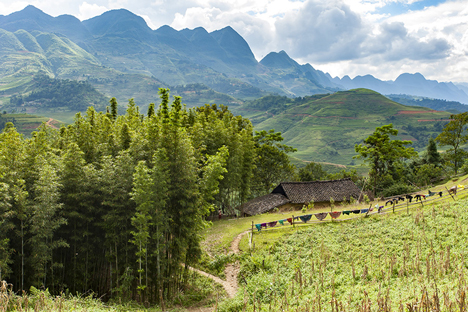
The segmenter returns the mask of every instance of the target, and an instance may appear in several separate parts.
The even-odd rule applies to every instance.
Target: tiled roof
[[[329,202],[331,197],[337,202],[341,202],[345,196],[348,201],[352,197],[357,200],[360,194],[360,190],[349,177],[345,179],[324,181],[298,182],[283,182],[274,189],[272,193],[282,194],[288,198],[292,204],[302,204],[310,202],[312,199],[315,202]]]
[[[269,194],[255,198],[246,203],[242,205],[243,212],[246,214],[251,215],[261,214],[271,210],[277,207],[290,202],[290,200],[284,196],[280,194],[271,193]]]

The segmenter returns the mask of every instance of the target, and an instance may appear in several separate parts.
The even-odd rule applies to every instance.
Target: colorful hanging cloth
[[[284,221],[286,221],[286,219],[281,220],[277,221],[281,224],[279,225],[284,225]]]
[[[363,209],[362,208],[361,213],[366,213],[370,210],[368,209]]]
[[[299,218],[305,223],[311,219],[312,215],[310,214],[308,215],[300,216]]]
[[[276,225],[278,221],[271,221],[273,222],[269,222],[268,225],[269,227],[273,227],[276,226]]]
[[[374,209],[374,207],[370,207],[372,208],[369,208],[369,212],[372,212]],[[378,205],[376,205],[376,208],[378,208]]]
[[[343,212],[339,211],[334,211],[336,212],[331,212],[329,213],[332,218],[334,219],[338,218],[341,214]]]
[[[255,224],[255,228],[256,227],[258,231],[261,231],[261,224]]]
[[[457,185],[457,188],[462,190],[466,187],[464,185]]]
[[[262,222],[261,227],[267,228],[267,223],[263,223]]]
[[[287,218],[287,220],[292,226],[293,222],[292,218]]]
[[[353,210],[352,213],[356,214],[360,214],[361,212],[361,210],[359,209],[355,210]]]
[[[324,212],[326,213],[319,213],[315,214],[315,216],[318,220],[323,221],[321,220],[325,219],[328,214],[329,213]]]
[[[350,215],[351,213],[351,211],[343,211],[343,215]]]

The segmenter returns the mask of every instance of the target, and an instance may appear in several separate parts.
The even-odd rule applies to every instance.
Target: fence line
[[[405,210],[409,212],[409,210],[419,207],[424,207],[425,204],[428,205],[441,202],[451,198],[455,200],[446,190],[441,197],[438,193],[434,195],[429,197],[429,199],[422,199],[419,201],[413,201],[410,203],[408,203],[408,199],[405,198],[406,201],[400,204],[391,205],[389,208],[385,207],[379,211],[374,206],[372,211],[365,213],[359,213],[359,215],[363,215],[367,216],[372,215],[381,215],[391,213],[400,213]],[[344,218],[339,219],[319,220],[310,220],[306,222],[294,222],[302,216],[309,215],[315,215],[314,213],[310,213],[299,216],[292,216],[292,224],[288,224],[294,226],[303,226],[328,222],[342,222],[351,220],[355,220],[359,218],[358,216],[350,218],[342,219]],[[273,230],[284,227],[284,225],[280,225],[278,226],[261,228],[261,230]],[[468,187],[464,189],[457,189],[457,193],[455,196],[458,198],[459,193],[464,193],[468,191]],[[253,240],[254,226],[253,220],[251,230],[252,236],[251,240]],[[342,217],[344,211],[354,211],[352,210],[341,210],[341,215]],[[287,218],[285,219],[279,219],[286,222]],[[267,224],[274,221],[264,222]],[[339,210],[333,211],[338,213]],[[393,197],[399,197],[398,195]],[[362,211],[364,209],[358,209]],[[259,224],[264,224],[262,223],[256,223]]]

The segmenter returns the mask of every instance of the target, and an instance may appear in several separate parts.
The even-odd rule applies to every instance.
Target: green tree
[[[275,132],[273,129],[268,131],[264,130],[255,133],[254,139],[255,145],[256,155],[253,184],[256,188],[257,194],[265,194],[271,191],[272,188],[281,181],[286,181],[291,179],[295,170],[295,166],[291,164],[288,154],[296,151],[295,148],[279,143],[283,141],[283,139],[280,132]]]
[[[436,167],[440,166],[442,162],[442,158],[440,154],[437,149],[437,145],[434,139],[431,137],[429,140],[426,150],[426,152],[425,159],[426,163],[435,165]]]
[[[468,112],[459,114],[451,115],[451,121],[446,125],[441,133],[437,136],[435,140],[441,145],[450,147],[446,152],[447,157],[450,163],[453,167],[455,174],[458,174],[458,169],[462,166],[463,162],[463,157],[467,155],[467,152],[460,147],[468,141],[468,132],[467,128],[468,120]]]
[[[117,119],[118,113],[118,105],[117,101],[115,97],[114,97],[110,99],[111,109],[110,115],[112,120],[115,121]]]
[[[32,207],[32,215],[30,220],[31,234],[30,243],[33,256],[29,258],[35,273],[36,285],[47,287],[47,274],[50,270],[52,274],[51,280],[54,278],[53,271],[55,264],[52,260],[52,254],[53,250],[59,247],[63,247],[68,245],[61,239],[54,239],[54,233],[60,226],[66,223],[65,219],[58,214],[63,205],[59,201],[60,196],[59,189],[61,187],[55,168],[44,159],[41,159],[42,165],[39,170],[39,178],[34,187],[36,195]]]
[[[323,171],[322,165],[318,163],[313,162],[309,162],[305,167],[299,169],[298,176],[300,181],[310,181],[323,180],[327,178],[328,174],[324,169]]]
[[[356,158],[361,158],[370,165],[369,177],[374,181],[374,196],[376,191],[379,179],[383,179],[389,176],[396,171],[397,164],[403,160],[415,157],[418,153],[413,149],[405,146],[413,143],[411,141],[391,140],[390,135],[395,136],[398,134],[398,130],[393,128],[392,124],[377,127],[373,134],[364,140],[364,144],[355,144],[355,151],[359,154],[353,157]]]

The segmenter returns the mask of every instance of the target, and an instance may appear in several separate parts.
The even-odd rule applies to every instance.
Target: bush
[[[397,195],[405,194],[414,192],[416,190],[413,186],[401,183],[396,183],[398,184],[394,184],[387,188],[382,191],[382,196],[387,197]]]

